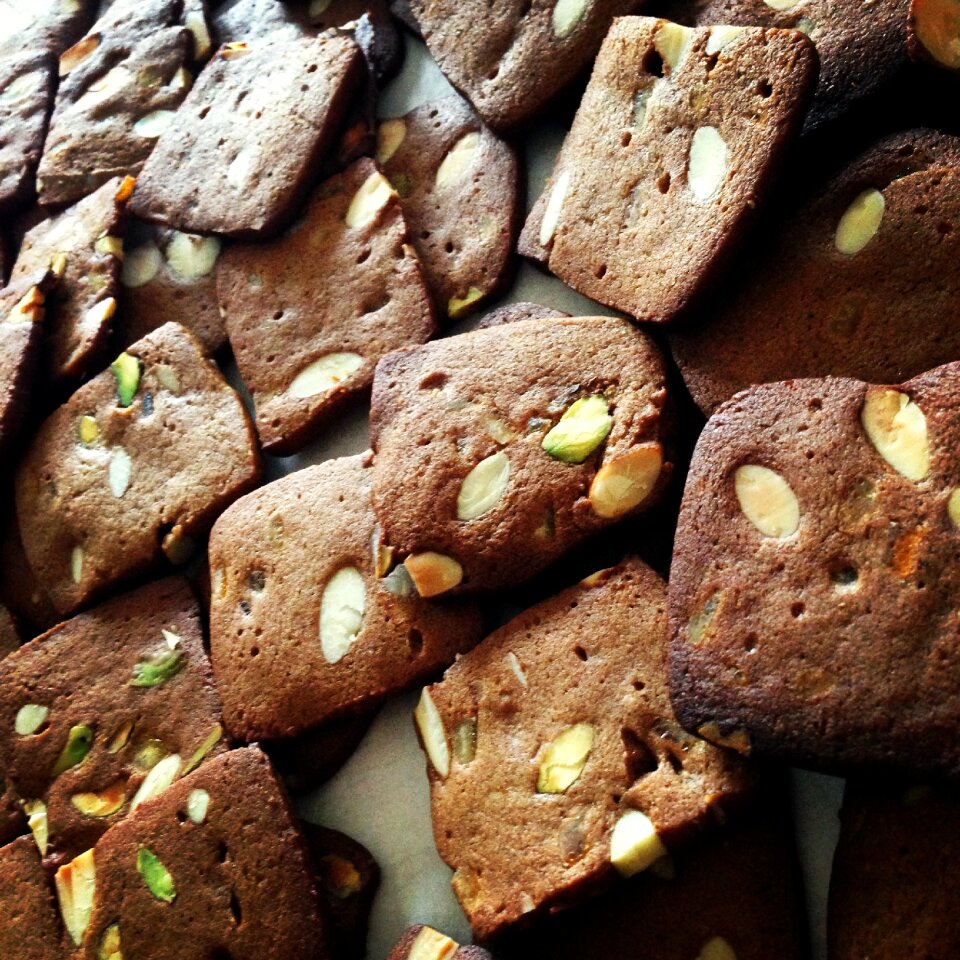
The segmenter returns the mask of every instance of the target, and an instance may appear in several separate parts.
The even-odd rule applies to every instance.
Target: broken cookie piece
[[[76,381],[98,367],[109,344],[117,306],[118,280],[123,259],[123,241],[126,201],[132,181],[113,179],[74,205],[40,222],[25,234],[11,276],[13,282],[49,269],[57,273],[59,280],[47,306],[44,367],[45,376],[55,381]]]
[[[285,738],[301,734],[333,718],[368,711],[386,697],[434,675],[480,639],[482,624],[478,608],[464,603],[429,604],[418,597],[403,566],[398,567],[379,537],[370,502],[371,469],[361,456],[334,460],[293,473],[240,500],[216,523],[210,539],[211,595],[210,628],[212,662],[224,705],[225,724],[232,734],[246,740]]]
[[[224,507],[258,483],[260,462],[251,425],[239,397],[205,356],[198,341],[178,324],[167,324],[125,350],[108,369],[86,384],[44,422],[21,460],[16,474],[17,504],[21,536],[29,562],[61,615],[73,612],[121,582],[162,567],[164,558],[176,564],[188,560],[195,540],[203,536]]]
[[[380,121],[377,137],[377,159],[398,194],[440,313],[452,319],[470,313],[497,293],[509,280],[513,248],[520,217],[518,157],[508,144],[494,135],[461,97],[453,96],[420,106],[404,116]]]
[[[679,519],[670,579],[671,689],[676,714],[687,729],[746,753],[839,773],[885,770],[920,777],[960,777],[960,753],[953,734],[960,728],[960,699],[948,678],[958,657],[955,643],[960,576],[955,561],[960,520],[960,470],[955,453],[960,421],[960,364],[949,364],[895,387],[837,378],[797,380],[754,387],[733,397],[709,420],[694,453]]]
[[[553,273],[582,294],[645,321],[667,322],[683,312],[716,278],[767,195],[783,155],[797,135],[817,77],[816,50],[807,38],[795,31],[719,27],[697,31],[655,18],[630,17],[617,20],[601,47],[591,80],[545,189],[524,228],[519,251],[547,264]]]
[[[256,405],[256,425],[264,450],[287,455],[305,445],[344,404],[369,390],[377,361],[392,350],[428,340],[435,330],[432,307],[418,257],[408,242],[408,229],[395,190],[367,157],[320,185],[302,217],[289,231],[270,243],[237,245],[226,251],[216,271],[220,308],[240,373]],[[303,264],[318,264],[317,269],[305,270]]]
[[[363,78],[362,56],[354,41],[343,35],[290,39],[280,36],[224,45],[207,64],[184,103],[162,135],[140,175],[131,210],[144,219],[183,231],[254,237],[278,231],[291,218],[312,183],[314,171],[332,146],[353,94]]]
[[[420,596],[435,596],[453,589],[484,590],[512,587],[536,575],[592,534],[657,502],[672,469],[665,369],[655,343],[628,322],[607,317],[521,320],[444,339],[391,354],[378,365],[373,391],[370,438],[375,452],[373,497],[385,544],[396,551]]]
[[[19,798],[41,856],[58,864],[89,849],[107,829],[225,747],[218,700],[204,648],[198,608],[184,582],[171,578],[138,590],[64,622],[0,662],[0,767]]]
[[[636,560],[627,560],[528,610],[496,631],[447,671],[442,682],[426,688],[416,712],[417,728],[427,756],[435,837],[441,857],[455,870],[452,885],[477,937],[484,940],[515,924],[569,905],[618,877],[639,874],[713,821],[723,822],[728,808],[753,785],[740,758],[683,732],[671,712],[666,681],[666,587],[654,572]]]

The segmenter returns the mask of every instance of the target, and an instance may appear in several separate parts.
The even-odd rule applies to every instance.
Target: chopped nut
[[[150,282],[157,274],[162,263],[162,256],[157,246],[152,241],[132,249],[125,258],[121,277],[121,283],[128,288],[134,288],[142,286]]]
[[[464,315],[469,312],[470,308],[480,300],[484,295],[483,291],[476,287],[470,287],[464,297],[452,297],[448,300],[447,309],[448,316],[454,319]]]
[[[920,44],[935,61],[949,69],[960,69],[960,3],[956,0],[913,0],[910,11],[913,32]]]
[[[98,960],[123,960],[119,925],[115,923],[107,927],[104,932],[100,942],[98,954]]]
[[[391,594],[396,596],[405,597],[412,595],[415,590],[413,581],[409,573],[404,565],[399,565],[380,581],[382,588]]]
[[[463,567],[451,557],[438,553],[429,551],[424,553],[414,554],[406,558],[404,565],[419,595],[425,598],[436,596],[456,587],[463,580]]]
[[[386,576],[394,566],[394,548],[382,542],[382,530],[378,522],[374,528],[372,539],[372,553],[375,576],[380,579]]]
[[[158,364],[151,368],[160,386],[175,395],[181,394],[181,384],[178,376],[175,370],[167,364]]]
[[[456,514],[459,520],[467,521],[481,517],[494,508],[501,499],[508,485],[510,473],[510,461],[506,454],[501,451],[480,461],[467,475],[462,482],[457,501]]]
[[[52,776],[56,777],[82,762],[90,751],[94,738],[94,731],[87,725],[74,725],[69,731],[66,743],[52,771]]]
[[[598,394],[576,400],[566,411],[558,422],[543,438],[541,446],[553,458],[569,463],[581,464],[604,442],[612,427],[613,419],[609,412],[609,406],[605,398]]]
[[[37,732],[44,724],[49,714],[49,707],[31,703],[23,705],[18,711],[15,718],[15,733],[20,736],[28,736]]]
[[[45,299],[38,287],[32,286],[26,294],[21,298],[4,321],[10,324],[32,324],[42,318],[45,303]]]
[[[149,660],[136,663],[133,669],[133,676],[130,682],[130,686],[145,688],[150,688],[161,685],[176,676],[182,669],[185,664],[185,659],[181,650],[177,649],[168,649],[156,654]]]
[[[458,943],[446,936],[427,926],[424,926],[412,943],[406,960],[451,960],[459,947]]]
[[[175,116],[175,110],[156,110],[145,115],[136,121],[132,127],[132,132],[138,136],[145,138],[157,138],[169,127]]]
[[[180,772],[181,762],[180,756],[176,754],[170,754],[157,762],[149,771],[132,799],[130,806],[131,813],[137,809],[139,805],[146,801],[158,796],[171,786]]]
[[[563,205],[570,185],[571,175],[569,170],[565,170],[556,177],[545,207],[539,233],[539,242],[542,247],[546,247],[552,241],[559,223]]]
[[[948,516],[955,527],[960,528],[960,488],[955,488],[951,493],[947,504]]]
[[[61,914],[66,928],[75,946],[80,947],[93,910],[96,884],[96,874],[93,849],[86,851],[59,869],[55,876],[55,883]]]
[[[579,723],[568,727],[555,737],[547,747],[540,765],[537,786],[538,793],[563,793],[579,780],[593,746],[596,730],[592,724]]]
[[[223,734],[223,729],[221,725],[217,723],[197,748],[185,765],[183,771],[183,776],[185,776],[197,767],[219,741]]]
[[[727,941],[721,937],[717,936],[712,938],[704,944],[696,960],[737,960],[736,953]]]
[[[133,192],[136,181],[134,177],[128,175],[123,178],[120,184],[115,195],[115,203],[124,203],[129,199]]]
[[[101,40],[98,34],[87,35],[59,56],[59,76],[63,77],[82,63],[99,47]]]
[[[111,370],[116,378],[119,403],[121,407],[129,407],[132,402],[140,383],[141,370],[139,359],[123,351],[111,365]]]
[[[661,857],[668,853],[662,842],[652,821],[639,810],[629,810],[619,818],[611,834],[611,863],[623,877],[630,877],[644,870]]]
[[[184,26],[189,30],[193,37],[193,60],[205,60],[210,54],[212,47],[212,42],[203,11],[188,11],[184,18]]]
[[[94,248],[97,253],[113,256],[115,258],[122,261],[124,259],[123,244],[122,238],[107,234],[95,240]]]
[[[298,374],[291,383],[287,391],[290,396],[301,399],[332,391],[351,377],[363,364],[363,358],[356,353],[335,353],[326,355],[311,363]]]
[[[378,163],[382,165],[388,162],[399,148],[406,136],[406,122],[401,118],[384,120],[379,126],[377,132],[377,144],[375,157]]]
[[[96,420],[93,416],[88,415],[84,415],[80,417],[78,424],[78,432],[79,438],[83,444],[89,446],[95,443],[100,437],[100,430]]]
[[[522,667],[519,660],[514,652],[510,650],[505,657],[507,663],[511,670],[517,678],[522,687],[528,688],[528,680],[525,672]]]
[[[188,562],[195,553],[196,545],[195,541],[184,533],[181,527],[177,525],[165,535],[161,543],[161,549],[171,564],[179,566]]]
[[[168,755],[168,751],[162,742],[157,739],[148,739],[139,746],[133,758],[133,763],[136,768],[143,771],[147,771],[151,769],[162,759]]]
[[[456,184],[462,179],[473,162],[480,143],[480,132],[472,131],[463,135],[446,154],[438,167],[436,175],[436,186],[442,189]]]
[[[70,559],[71,580],[78,585],[82,579],[82,575],[84,559],[84,551],[78,544],[72,548]]]
[[[765,537],[782,538],[791,536],[797,531],[800,521],[799,502],[786,480],[778,473],[766,467],[750,464],[739,467],[736,471],[734,485],[740,507],[746,517]]]
[[[172,876],[157,855],[150,848],[140,847],[137,854],[137,869],[149,891],[158,900],[168,903],[172,902],[176,896],[176,892]]]
[[[835,238],[836,249],[841,253],[847,255],[854,255],[860,252],[876,234],[879,229],[885,209],[885,201],[882,193],[875,189],[868,189],[858,195],[843,214],[838,225]]]
[[[489,418],[484,423],[484,429],[487,435],[499,443],[505,444],[516,438],[517,434],[509,425],[499,418]]]
[[[216,237],[208,237],[175,231],[166,249],[166,259],[172,271],[183,279],[192,280],[199,279],[210,274],[216,263],[221,250],[221,240]]]
[[[429,692],[429,688],[424,687],[414,715],[424,748],[431,763],[439,775],[443,778],[448,777],[450,766],[450,756],[447,738],[442,719]]]
[[[40,800],[24,800],[21,805],[28,819],[27,823],[41,857],[45,857],[47,852],[49,837],[47,808],[45,803]]]
[[[227,168],[226,179],[229,185],[239,192],[246,189],[255,167],[256,159],[256,150],[250,146],[243,149],[236,155]],[[223,50],[222,55],[227,56],[227,51]]]
[[[687,640],[693,644],[699,644],[707,637],[710,624],[719,605],[718,595],[714,594],[707,601],[703,608],[691,617],[687,626]]]
[[[694,37],[694,30],[671,22],[664,22],[658,30],[654,39],[654,47],[668,67],[671,74],[678,71],[689,49]]]
[[[365,180],[352,199],[348,208],[345,219],[347,226],[353,229],[361,229],[373,223],[380,212],[398,194],[390,183],[380,172],[374,172]]]
[[[453,740],[453,754],[458,763],[465,764],[472,762],[476,755],[477,739],[477,716],[472,716],[458,724],[454,731]]]
[[[589,499],[594,512],[602,518],[611,519],[619,517],[634,509],[646,500],[656,485],[662,466],[662,446],[658,443],[648,443],[633,447],[624,454],[603,464],[592,481],[589,493]]]
[[[190,820],[195,824],[199,824],[203,823],[206,817],[210,799],[209,793],[205,790],[199,788],[195,788],[188,793],[187,802],[187,814]]]
[[[917,404],[912,401],[908,395],[892,389],[871,389],[867,393],[861,416],[861,422],[870,441],[881,457],[895,470],[908,479],[915,482],[925,479],[929,473],[930,459],[926,417]]]
[[[797,5],[801,0],[764,0],[765,4],[775,10],[780,11],[788,10]]]
[[[104,325],[112,318],[116,311],[117,305],[117,300],[113,297],[108,297],[103,300],[95,304],[86,311],[84,322],[91,327],[98,328]]]
[[[708,55],[712,55],[718,53],[731,43],[744,32],[745,28],[741,26],[721,25],[710,27],[710,35],[705,50]]]
[[[557,0],[553,10],[552,19],[552,27],[554,35],[559,39],[564,39],[572,33],[584,17],[589,5],[589,0]]]
[[[693,135],[690,147],[687,182],[694,196],[701,201],[705,201],[716,195],[723,183],[729,166],[729,150],[718,130],[713,126],[699,127]]]
[[[108,481],[110,489],[115,497],[122,498],[129,487],[132,471],[132,460],[128,453],[121,447],[116,447],[112,452],[108,468]]]
[[[118,780],[100,792],[85,792],[73,794],[70,799],[74,807],[84,815],[99,818],[110,816],[122,808],[126,798],[124,781]]]
[[[133,721],[128,721],[123,724],[111,738],[106,747],[107,752],[111,754],[116,754],[128,743],[134,727]]]
[[[362,624],[365,609],[366,589],[364,578],[354,566],[340,568],[328,581],[321,598],[319,625],[320,643],[325,660],[332,664],[339,662],[347,653],[359,634]]]
[[[743,729],[734,730],[725,735],[721,733],[719,725],[716,721],[711,721],[698,727],[697,733],[703,738],[715,744],[729,748],[745,756],[749,756],[751,749],[751,742],[749,733]]]

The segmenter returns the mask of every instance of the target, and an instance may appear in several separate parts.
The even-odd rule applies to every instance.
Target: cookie
[[[0,289],[0,458],[13,460],[14,444],[20,434],[29,406],[34,373],[43,343],[43,324],[47,292],[56,281],[56,275],[49,270]]]
[[[550,319],[570,317],[568,313],[553,308],[530,302],[518,302],[501,306],[490,311],[483,316],[476,325],[476,329],[484,329],[520,320]]]
[[[960,901],[960,882],[955,867],[960,850],[960,806],[956,790],[898,783],[852,780],[847,783],[840,817],[841,827],[830,883],[827,927],[829,960],[900,960],[905,957],[942,958],[956,956],[960,948],[960,922],[952,906]]]
[[[408,229],[396,194],[371,159],[363,159],[317,188],[302,218],[286,233],[268,244],[239,244],[226,251],[217,269],[217,288],[221,312],[242,379],[252,395],[256,411],[256,425],[263,449],[286,455],[302,447],[351,400],[369,391],[377,361],[397,347],[426,341],[435,331],[433,313],[418,257],[408,242]],[[323,263],[323,270],[304,271],[304,263]]]
[[[10,611],[2,604],[0,604],[0,659],[13,652],[19,648],[20,642],[16,624]]]
[[[683,732],[671,712],[666,679],[666,586],[651,569],[632,559],[597,574],[514,618],[457,661],[440,683],[426,688],[416,711],[417,727],[428,758],[434,834],[440,856],[455,870],[452,885],[478,939],[485,940],[524,920],[571,905],[620,875],[635,875],[726,813],[751,786],[751,777],[738,757]]]
[[[755,756],[773,756],[826,771],[897,771],[914,776],[958,777],[960,753],[952,741],[960,723],[960,695],[949,679],[958,660],[956,607],[960,584],[956,561],[960,515],[960,475],[955,454],[960,428],[960,364],[949,364],[896,387],[875,386],[850,379],[799,380],[750,388],[721,407],[708,423],[693,455],[676,534],[670,584],[671,685],[674,707],[684,727]]]
[[[809,960],[802,885],[789,813],[789,797],[783,792],[771,791],[744,816],[676,852],[655,871],[649,870],[621,885],[615,891],[535,924],[512,938],[495,944],[497,960],[525,960],[536,955],[558,960],[581,960],[585,957],[655,957],[664,960]]]
[[[104,944],[121,943],[124,957],[148,956],[157,960],[210,960],[214,958],[272,957],[276,960],[319,960],[328,956],[319,900],[304,847],[286,798],[265,756],[255,746],[230,752],[196,770],[106,834],[96,846],[89,869],[97,887],[92,912],[68,911],[67,929],[82,936],[79,959],[96,960],[107,953]],[[62,870],[56,875],[61,887],[76,879]]]
[[[371,441],[375,452],[373,500],[385,543],[394,549],[422,596],[434,596],[451,589],[486,590],[511,587],[531,578],[597,531],[656,502],[672,470],[665,370],[655,343],[628,322],[606,317],[519,321],[444,339],[391,354],[376,369],[371,412]]]
[[[839,131],[839,122],[863,108],[870,100],[881,104],[883,96],[895,93],[908,65],[905,24],[909,0],[876,0],[865,10],[859,0],[774,0],[773,4],[762,0],[667,0],[662,6],[667,16],[682,23],[703,27],[710,25],[736,25],[801,30],[816,44],[821,67],[819,81],[804,127],[804,133]]]
[[[931,63],[941,68],[953,71],[960,71],[960,5],[954,0],[911,0],[908,19],[908,48],[912,57],[920,62]]]
[[[183,0],[115,0],[82,39],[61,55],[59,63],[60,82],[37,176],[37,193],[41,204],[54,205],[75,202],[115,176],[137,175],[157,141],[160,131],[167,127],[193,82],[188,67],[193,60],[196,46],[193,33],[185,21]]]
[[[104,832],[200,763],[224,750],[219,704],[203,643],[199,608],[183,581],[172,577],[140,589],[65,622],[0,661],[0,725],[6,732],[0,743],[0,766],[21,799],[41,855],[59,863],[92,846]]]
[[[120,280],[118,322],[120,342],[126,346],[168,322],[180,322],[195,334],[207,353],[213,354],[226,343],[226,333],[217,303],[215,268],[222,249],[222,241],[216,236],[201,236],[152,226],[135,219],[130,225],[124,245],[124,257]]]
[[[31,566],[60,614],[69,614],[123,581],[162,568],[164,556],[175,564],[187,560],[195,539],[203,537],[214,519],[228,504],[257,484],[261,469],[253,431],[239,397],[203,353],[199,342],[181,326],[168,324],[131,346],[105,371],[79,389],[43,423],[20,462],[16,475],[16,497],[21,537]]]
[[[80,39],[95,16],[96,0],[30,0],[29,4],[17,0],[0,0],[0,45],[10,48],[15,47],[25,50],[48,49],[56,56]]]
[[[24,639],[29,639],[56,624],[60,619],[46,593],[37,580],[27,560],[20,538],[16,515],[12,480],[2,486],[3,502],[7,505],[0,515],[0,568],[3,572],[0,582],[0,602],[9,609],[17,621]]]
[[[524,228],[519,250],[545,262],[553,273],[579,293],[645,321],[669,321],[688,308],[715,280],[769,194],[775,174],[799,131],[817,76],[817,55],[813,44],[798,31],[721,28],[694,31],[668,21],[644,17],[618,18],[604,42],[579,110],[542,195]]]
[[[402,117],[382,121],[377,130],[377,159],[398,193],[440,312],[452,318],[464,315],[501,290],[511,277],[513,247],[521,216],[518,159],[512,147],[494,135],[461,97],[452,96],[422,105]]]
[[[39,223],[26,232],[11,274],[12,282],[52,268],[62,275],[48,305],[46,324],[44,374],[55,381],[80,379],[99,366],[109,346],[117,304],[117,284],[123,257],[124,212],[132,181],[112,179],[73,206]]]
[[[56,960],[67,955],[64,933],[60,924],[54,895],[33,843],[28,838],[21,838],[0,850],[0,955],[11,960]]]
[[[380,868],[368,850],[354,839],[339,831],[302,821],[300,827],[312,859],[318,887],[326,904],[332,953],[339,960],[364,960],[367,953],[366,946],[370,912],[380,881]]]
[[[52,106],[56,84],[56,59],[51,52],[43,49],[21,48],[10,40],[0,46],[0,215],[6,216],[28,205],[34,194],[34,177],[41,157],[48,118]]]
[[[493,960],[490,953],[479,947],[471,945],[461,946],[450,938],[429,926],[417,924],[407,928],[401,938],[391,951],[387,960]]]
[[[376,714],[376,709],[362,714],[334,719],[295,737],[263,743],[263,747],[289,790],[296,792],[316,789],[333,776],[352,755],[364,738]]]
[[[960,356],[960,332],[950,319],[959,291],[954,266],[960,256],[960,139],[920,129],[885,139],[854,161],[799,205],[771,235],[760,238],[726,295],[716,300],[699,324],[671,331],[670,346],[692,397],[707,415],[738,391],[753,384],[792,378],[837,375],[877,382],[897,382]],[[767,335],[775,321],[776,337]]]
[[[329,150],[363,72],[361,55],[355,43],[344,35],[299,39],[267,38],[221,48],[199,76],[183,106],[162,133],[138,180],[131,208],[139,217],[187,232],[212,233],[253,237],[278,231],[293,215],[311,185],[311,172]]]
[[[516,4],[512,0],[452,2],[448,0],[412,0],[406,5],[418,25],[428,49],[451,84],[468,98],[486,123],[498,130],[517,130],[537,116],[556,97],[575,82],[592,61],[615,17],[634,12],[642,5],[636,0],[569,0],[555,4]]]
[[[361,455],[330,461],[291,474],[248,495],[223,514],[212,531],[209,548],[212,591],[210,615],[211,658],[224,706],[225,725],[232,734],[247,741],[295,736],[338,716],[367,711],[386,697],[436,674],[480,639],[482,626],[479,610],[468,604],[438,605],[421,602],[401,572],[390,577],[391,557],[376,541],[376,524],[370,504],[371,470]]]

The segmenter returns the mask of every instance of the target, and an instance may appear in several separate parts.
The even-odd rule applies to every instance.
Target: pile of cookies
[[[21,960],[362,960],[380,871],[372,854],[347,835],[298,819],[289,794],[317,788],[351,756],[385,701],[421,688],[413,720],[423,750],[436,846],[479,947],[417,922],[402,932],[390,960],[650,957],[659,960],[802,960],[810,954],[786,765],[849,777],[828,905],[829,960],[943,959],[960,954],[956,857],[960,834],[960,335],[953,314],[960,286],[960,141],[949,108],[960,88],[960,2],[950,0],[672,0],[547,0],[543,3],[337,0],[0,0],[0,490],[0,887],[0,957]],[[421,42],[458,93],[383,119],[377,106],[410,44]],[[576,316],[540,303],[502,302],[522,256],[603,308]],[[293,468],[283,458],[335,437],[369,399],[369,449]],[[524,154],[545,120],[568,132],[524,220]]]

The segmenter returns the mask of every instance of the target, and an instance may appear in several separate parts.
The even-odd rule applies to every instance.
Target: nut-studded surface
[[[120,179],[114,178],[76,204],[36,225],[25,234],[10,279],[15,281],[49,269],[62,270],[62,276],[48,304],[46,322],[44,374],[52,379],[78,379],[97,368],[109,343],[116,309],[117,283],[121,265],[125,206]]]
[[[411,0],[408,6],[429,49],[449,81],[469,99],[487,123],[496,129],[519,128],[574,82],[594,57],[614,17],[634,12],[641,4],[636,0],[576,0],[554,3],[543,0],[533,3],[521,3],[516,0],[496,0],[492,3],[478,0]]]
[[[760,386],[735,396],[710,419],[694,454],[677,529],[670,589],[672,695],[677,715],[686,727],[759,756],[772,755],[824,769],[883,769],[951,777],[960,776],[960,693],[954,680],[959,659],[957,601],[960,588],[960,497],[952,496],[960,480],[956,453],[960,418],[960,365],[950,364],[891,389],[846,379],[803,380]]]
[[[912,131],[885,139],[849,165],[790,217],[774,238],[761,238],[758,245],[766,243],[735,277],[742,282],[704,315],[704,323],[671,333],[671,348],[694,400],[708,414],[733,394],[753,384],[791,378],[833,375],[854,377],[874,382],[897,382],[960,356],[960,329],[952,319],[960,288],[955,267],[960,257],[960,139],[929,131]],[[838,250],[838,232],[848,210],[869,191],[880,192],[883,202],[880,220],[864,223],[859,242]]]
[[[108,369],[86,384],[44,422],[23,457],[16,474],[17,505],[22,542],[31,565],[59,612],[71,613],[119,582],[161,567],[164,554],[175,563],[186,559],[189,541],[202,536],[225,506],[258,483],[260,468],[252,427],[236,393],[203,355],[199,342],[181,326],[168,324],[128,348],[125,367],[137,373],[121,386],[133,388],[126,406],[115,369]]]
[[[142,172],[131,204],[134,212],[145,219],[190,232],[252,236],[274,232],[293,216],[311,183],[315,168],[329,149],[364,71],[358,45],[343,35],[296,39],[265,38],[221,48],[203,71],[177,115],[163,133]]]
[[[39,801],[45,806],[47,841],[42,853],[57,864],[91,847],[108,828],[128,815],[146,779],[161,761],[177,775],[223,751],[226,738],[218,735],[202,756],[195,756],[215,730],[221,731],[219,702],[203,645],[199,610],[184,582],[171,578],[141,589],[66,621],[0,662],[0,766],[23,802]],[[92,731],[86,754],[78,747],[68,768],[65,752],[80,726]],[[179,765],[167,759],[172,755],[179,757]]]
[[[41,204],[60,204],[76,201],[115,176],[136,175],[156,143],[159,129],[170,120],[186,95],[193,79],[187,68],[194,56],[194,38],[184,25],[183,0],[116,0],[83,38],[60,56],[59,71],[61,78],[37,176],[37,190]]]
[[[439,683],[427,689],[440,719],[431,736],[421,723],[421,736],[432,757],[440,740],[446,745],[448,771],[429,763],[435,837],[440,855],[456,870],[452,884],[478,938],[487,938],[532,913],[569,904],[614,877],[612,837],[624,817],[645,815],[667,849],[705,826],[751,784],[740,759],[684,732],[672,715],[666,685],[666,588],[657,575],[638,561],[630,560],[603,572],[516,617],[456,663]],[[576,763],[554,752],[555,770],[575,773],[560,780],[546,767],[561,733],[592,728],[587,754],[580,750]]]
[[[651,339],[625,321],[597,317],[519,321],[452,337],[390,355],[378,366],[373,393],[370,436],[376,455],[374,467],[374,507],[383,527],[384,541],[404,556],[429,552],[451,557],[462,566],[463,587],[474,589],[511,587],[533,576],[591,534],[616,520],[609,510],[599,514],[592,500],[609,474],[631,464],[638,450],[662,461],[639,478],[650,483],[646,492],[635,486],[640,502],[623,502],[621,517],[654,503],[671,470],[664,410],[667,397],[664,366]],[[569,455],[562,449],[548,454],[551,432],[578,401],[608,408],[607,430],[584,436],[586,447]],[[460,520],[463,484],[483,460],[502,467],[481,512]]]
[[[29,838],[21,838],[0,850],[0,956],[18,960],[50,960],[67,955],[64,931],[60,923],[53,891],[45,874],[35,847]]]
[[[523,230],[521,252],[547,262],[551,271],[581,293],[644,320],[667,321],[683,310],[718,273],[766,196],[783,155],[798,132],[818,73],[814,46],[797,31],[722,28],[693,31],[661,19],[630,17],[617,20],[603,44],[578,113],[542,195]]]
[[[242,499],[221,517],[211,534],[210,557],[212,593],[210,623],[212,658],[224,705],[225,723],[230,731],[246,740],[286,737],[301,733],[334,716],[357,711],[434,674],[479,640],[482,628],[479,613],[471,604],[431,604],[417,597],[408,581],[384,580],[385,568],[375,571],[375,520],[370,504],[370,469],[360,456],[336,460],[295,473]]]
[[[393,349],[426,341],[435,331],[432,305],[397,195],[368,157],[320,185],[303,216],[288,232],[268,244],[237,244],[224,253],[217,270],[217,290],[222,313],[239,371],[255,402],[257,430],[265,450],[288,453],[304,445],[345,403],[369,390],[377,361]]]
[[[830,960],[901,960],[905,957],[952,957],[960,953],[960,918],[950,906],[960,901],[960,877],[955,867],[960,853],[960,798],[954,789],[911,786],[905,783],[852,780],[847,783],[841,814],[841,833],[834,857],[829,896],[828,935]]]
[[[286,798],[265,757],[255,746],[227,753],[177,783],[163,795],[108,832],[95,849],[97,897],[79,956],[85,960],[99,960],[108,929],[118,923],[124,956],[148,956],[157,960],[209,960],[214,957],[270,957],[276,960],[321,960],[327,956],[326,936],[308,858]],[[169,884],[149,886],[147,877],[137,871],[145,850],[152,855],[169,878]]]
[[[521,217],[518,160],[514,150],[485,127],[467,103],[457,96],[421,105],[404,116],[384,121],[379,126],[377,157],[400,196],[405,216],[410,224],[414,245],[421,257],[441,315],[455,317],[465,313],[500,290],[510,277],[512,251]]]
[[[492,960],[491,954],[482,948],[472,945],[460,945],[444,934],[428,926],[417,924],[407,928],[388,956],[387,960]]]

